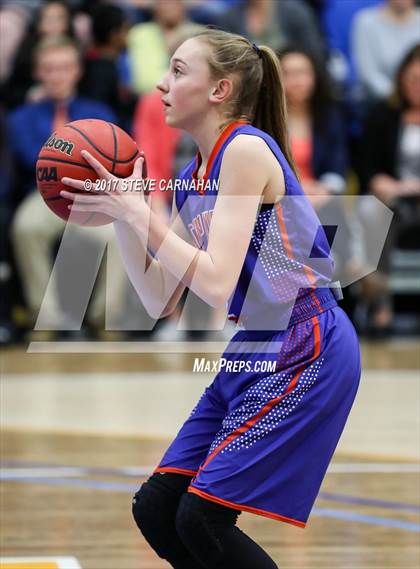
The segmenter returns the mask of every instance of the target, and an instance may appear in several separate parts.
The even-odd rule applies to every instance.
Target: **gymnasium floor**
[[[168,443],[192,408],[205,386],[211,382],[212,374],[192,373],[194,354],[100,353],[28,353],[21,347],[2,352],[1,411],[1,490],[0,569],[48,569],[78,567],[85,569],[162,569],[169,566],[154,555],[138,532],[131,517],[131,497],[142,481],[150,474]],[[418,569],[420,560],[419,525],[420,499],[419,343],[414,340],[396,340],[385,344],[363,345],[364,370],[360,390],[346,429],[305,530],[250,514],[240,515],[239,525],[265,547],[282,569]]]

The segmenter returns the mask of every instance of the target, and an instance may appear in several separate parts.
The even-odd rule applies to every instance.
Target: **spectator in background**
[[[356,76],[351,45],[351,30],[354,17],[361,10],[383,3],[383,0],[345,0],[325,0],[324,4],[321,9],[322,26],[324,31],[328,52],[328,70],[335,82],[341,86],[345,96],[353,94],[351,92]]]
[[[288,112],[288,127],[292,154],[300,176],[302,187],[316,209],[321,221],[330,226],[333,220],[341,227],[334,240],[336,271],[336,278],[340,278],[345,273],[352,270],[352,252],[350,248],[350,229],[343,210],[332,197],[343,194],[346,189],[346,179],[348,164],[345,127],[339,108],[334,102],[333,95],[327,79],[325,70],[305,51],[289,48],[279,54],[283,75]]]
[[[287,48],[278,54],[283,74],[288,113],[288,123],[292,152],[300,174],[303,187],[308,195],[321,195],[342,194],[346,189],[347,154],[344,123],[338,107],[335,103],[325,72],[309,54],[299,49]]]
[[[320,26],[315,14],[311,8],[301,0],[282,0],[279,2],[275,2],[278,20],[287,45],[292,45],[301,49],[311,54],[314,59],[320,64],[324,62],[326,53],[324,38],[321,31]]]
[[[0,7],[0,36],[2,39],[0,54],[0,83],[6,82],[11,72],[11,67],[15,57],[17,49],[22,41],[24,35],[30,18],[30,13],[28,9],[15,3],[9,2]]]
[[[12,241],[25,295],[33,324],[42,301],[45,313],[52,326],[65,326],[67,322],[57,299],[56,283],[50,284],[53,293],[43,298],[52,270],[52,249],[55,242],[60,236],[66,223],[50,211],[35,187],[35,166],[40,149],[52,132],[67,122],[78,119],[93,118],[115,122],[115,117],[111,110],[104,104],[79,97],[75,91],[82,72],[78,47],[70,38],[62,37],[45,39],[35,50],[35,74],[45,98],[38,103],[28,103],[18,108],[9,116],[8,140],[16,160],[16,169],[23,170],[27,185],[27,194],[18,206],[12,224]],[[116,270],[110,271],[109,287],[114,302],[113,307],[117,312],[123,299],[125,280],[123,268],[119,271],[116,263]],[[96,242],[113,236],[112,224],[95,228],[79,228],[83,235]],[[93,323],[99,323],[103,315],[103,308],[99,302],[93,301],[90,306]],[[108,260],[114,255],[118,255],[115,242],[111,240],[108,246]]]
[[[12,217],[13,205],[10,199],[10,191],[13,181],[13,170],[10,149],[7,138],[6,120],[3,108],[0,106],[0,177],[1,181],[0,188],[0,346],[6,345],[13,342],[15,338],[15,327],[12,321],[12,307],[15,289],[14,275],[11,249],[8,234]]]
[[[225,15],[232,5],[241,4],[244,0],[188,0],[188,14],[193,22],[206,26],[211,26],[219,28],[223,28]]]
[[[120,81],[118,62],[121,53],[125,50],[129,24],[124,12],[120,7],[109,4],[95,6],[92,12],[92,29],[94,45],[86,52],[84,66],[84,74],[79,87],[79,92],[88,97],[103,102],[113,109],[119,120],[119,124],[127,130],[131,130],[131,122],[137,97]]]
[[[350,160],[352,169],[358,171],[360,167],[360,155],[362,151],[361,140],[363,125],[366,113],[363,90],[358,82],[353,52],[351,44],[351,32],[354,19],[361,10],[382,4],[383,0],[326,0],[322,12],[322,19],[328,53],[327,58],[327,68],[332,79],[339,98],[345,107]]]
[[[391,98],[377,104],[372,110],[367,120],[363,144],[363,169],[361,173],[362,190],[375,196],[394,211],[394,215],[377,272],[370,275],[364,279],[364,291],[366,299],[371,301],[371,315],[370,328],[372,333],[381,335],[389,331],[393,316],[391,298],[388,288],[391,254],[399,240],[404,234],[409,245],[420,248],[420,71],[420,44],[417,44],[405,57],[398,70],[394,84],[394,93]],[[359,212],[364,234],[366,262],[372,266],[375,261],[376,254],[375,243],[379,231],[384,222],[382,209],[375,203],[362,203]]]
[[[226,16],[225,20],[225,24],[229,30],[244,35],[257,44],[267,45],[276,51],[284,45],[285,40],[281,30],[277,15],[275,3],[268,0],[246,0],[243,4],[234,6]]]
[[[131,28],[128,38],[128,48],[133,88],[137,94],[141,94],[153,91],[161,77],[166,72],[169,60],[169,47],[172,37],[179,33],[183,26],[190,24],[187,18],[186,6],[184,0],[156,0],[153,6],[154,14],[153,21],[136,25]]]
[[[32,71],[34,51],[37,44],[43,39],[59,37],[63,35],[74,38],[74,32],[71,14],[68,3],[58,0],[50,0],[42,4],[40,8],[35,14],[31,23],[17,50],[11,73],[9,78],[2,88],[2,99],[8,108],[14,108],[28,101],[35,101],[42,97],[38,86],[34,85],[34,80]]]
[[[245,0],[245,2],[233,6],[224,17],[224,28],[232,32],[244,35],[256,43],[268,45],[277,51],[286,45],[292,44],[311,52],[316,59],[322,60],[324,53],[324,43],[315,17],[310,7],[300,0],[283,0],[274,3],[270,0]]]
[[[386,0],[383,4],[362,10],[357,14],[354,20],[352,33],[353,47],[353,55],[359,80],[364,91],[365,97],[369,100],[387,97],[391,94],[393,86],[393,77],[405,53],[414,45],[420,41],[420,9],[416,5],[415,0]]]

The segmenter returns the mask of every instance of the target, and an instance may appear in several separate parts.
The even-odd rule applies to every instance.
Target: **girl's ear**
[[[228,79],[220,79],[217,83],[211,90],[209,100],[214,103],[220,104],[227,100],[231,95],[233,91],[233,84],[232,80]]]

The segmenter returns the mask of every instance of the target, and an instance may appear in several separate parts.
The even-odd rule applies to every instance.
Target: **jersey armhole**
[[[264,204],[267,205],[275,205],[282,201],[284,196],[290,195],[290,188],[292,184],[292,180],[296,178],[296,183],[299,183],[291,167],[288,163],[284,155],[276,141],[269,135],[252,126],[246,125],[249,128],[255,129],[256,132],[239,131],[238,134],[241,134],[255,136],[263,140],[276,159],[278,161],[283,173],[285,191],[283,196],[273,204]]]

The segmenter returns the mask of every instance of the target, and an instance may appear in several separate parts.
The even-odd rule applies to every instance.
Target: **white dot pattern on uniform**
[[[305,369],[302,373],[294,390],[287,395],[249,429],[236,437],[222,449],[221,453],[236,451],[244,448],[248,449],[261,439],[272,431],[285,419],[291,414],[317,379],[324,358],[321,358]],[[292,378],[292,374],[282,375],[277,374],[260,381],[252,387],[246,395],[244,403],[224,419],[222,429],[217,435],[210,449],[209,454],[233,432],[239,427],[256,415],[268,402],[282,395]]]
[[[299,288],[308,287],[309,283],[302,264],[288,256],[286,252],[278,223],[273,209],[261,212],[257,220],[252,237],[252,241],[258,253],[258,262],[262,267],[266,277],[271,285],[277,301],[284,302],[291,299],[295,299]]]
[[[236,409],[225,417],[222,423],[222,428],[217,434],[210,448],[210,453],[220,444],[233,432],[249,419],[256,415],[267,402],[276,397],[286,389],[292,378],[292,374],[286,374],[283,372],[267,377],[253,385],[247,392],[243,403]]]

